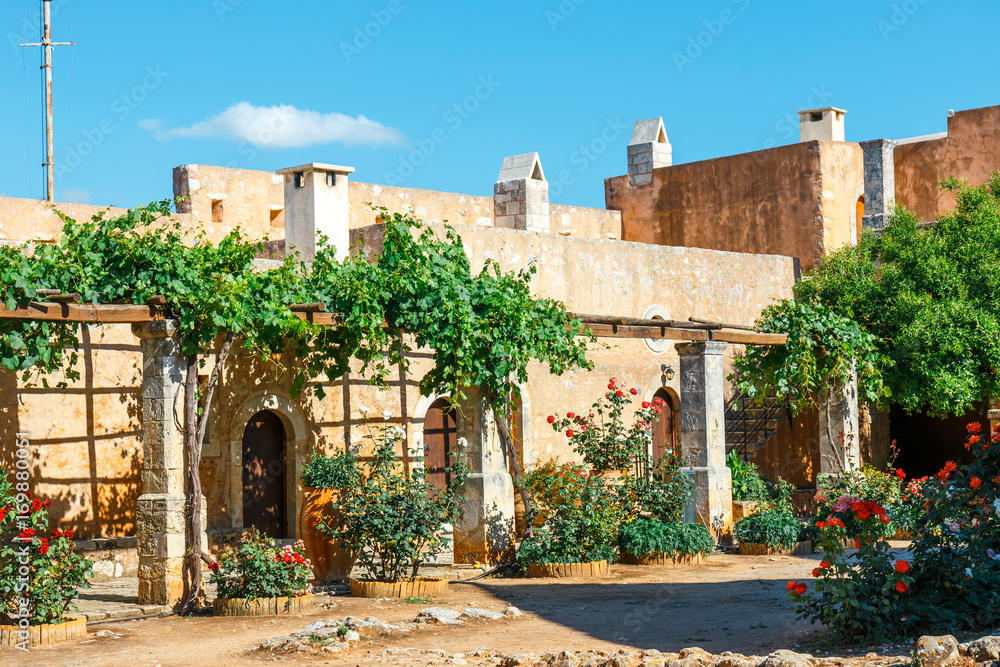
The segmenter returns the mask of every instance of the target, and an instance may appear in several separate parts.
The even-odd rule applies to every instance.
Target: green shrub
[[[759,473],[756,464],[742,459],[734,449],[726,456],[726,462],[732,473],[732,487],[733,499],[739,501],[745,501],[766,502],[770,500],[771,494],[768,487],[769,481]]]
[[[260,533],[255,527],[241,536],[238,549],[227,549],[217,561],[209,564],[211,582],[217,584],[218,597],[246,599],[291,597],[300,597],[312,591],[310,582],[312,577],[311,564],[304,554],[304,546],[301,540],[292,545],[282,547],[274,540]],[[286,602],[286,609],[290,606],[291,602]]]
[[[301,476],[303,484],[307,487],[319,489],[345,489],[352,488],[358,485],[362,477],[361,469],[357,457],[350,452],[345,451],[330,455],[314,454],[312,458],[302,466]]]
[[[789,513],[775,509],[768,509],[747,517],[738,522],[734,527],[733,534],[736,541],[740,544],[762,544],[774,549],[792,549],[798,541],[802,530],[800,523]]]
[[[715,541],[708,528],[700,524],[685,524],[677,522],[666,522],[656,519],[643,517],[621,526],[618,536],[618,544],[622,553],[628,553],[640,558],[654,554],[664,554],[678,556],[701,554],[707,555],[715,546]]]

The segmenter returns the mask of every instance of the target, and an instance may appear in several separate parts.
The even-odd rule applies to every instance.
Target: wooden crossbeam
[[[783,345],[787,339],[785,334],[759,332],[736,326],[717,323],[680,323],[675,321],[604,316],[582,316],[577,314],[574,318],[583,320],[579,336],[588,331],[601,338],[640,339],[660,339],[684,341],[718,341],[736,344]],[[148,305],[111,304],[103,305],[71,303],[33,302],[26,307],[12,310],[0,305],[0,319],[10,319],[102,323],[142,323],[163,319],[162,298],[153,297]],[[344,322],[343,314],[322,312],[317,304],[296,304],[290,308],[297,317],[319,326],[342,326]]]

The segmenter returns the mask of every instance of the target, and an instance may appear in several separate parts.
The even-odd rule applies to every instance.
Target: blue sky
[[[538,150],[556,203],[604,207],[603,178],[625,173],[626,149],[633,120],[663,115],[677,164],[797,141],[796,109],[832,105],[847,109],[847,139],[897,138],[945,131],[947,111],[1000,104],[1000,6],[995,2],[849,0],[833,3],[715,0],[699,2],[566,0],[436,3],[401,0],[295,3],[260,0],[175,0],[168,2],[54,0],[54,39],[78,42],[55,55],[57,199],[129,206],[172,196],[170,168],[180,164],[199,163],[268,170],[314,161],[354,166],[357,180],[489,196],[504,156]],[[39,49],[20,49],[18,41],[37,41],[38,0],[6,0],[0,7],[0,100],[0,195],[39,198],[43,192]]]

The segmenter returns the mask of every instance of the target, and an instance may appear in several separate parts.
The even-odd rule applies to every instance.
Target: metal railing
[[[756,403],[744,394],[737,394],[727,406],[726,413],[726,452],[736,450],[741,457],[746,457],[765,444],[781,422],[791,422],[791,415],[786,405],[773,396],[766,399],[761,403]]]

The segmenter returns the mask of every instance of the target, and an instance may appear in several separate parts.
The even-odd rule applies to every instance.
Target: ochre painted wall
[[[954,193],[940,191],[938,184],[941,180],[953,176],[966,179],[970,185],[982,184],[988,180],[992,172],[1000,170],[1000,105],[958,112],[948,120],[948,137],[898,145],[894,152],[896,201],[917,214],[921,220],[933,221],[954,207]]]
[[[625,175],[606,180],[606,207],[621,211],[625,240],[676,246],[697,247],[731,251],[783,255],[800,258],[803,271],[809,269],[830,250],[852,240],[851,222],[858,195],[863,192],[863,160],[860,145],[845,142],[811,141],[766,150],[655,169],[651,183],[632,187]]]

